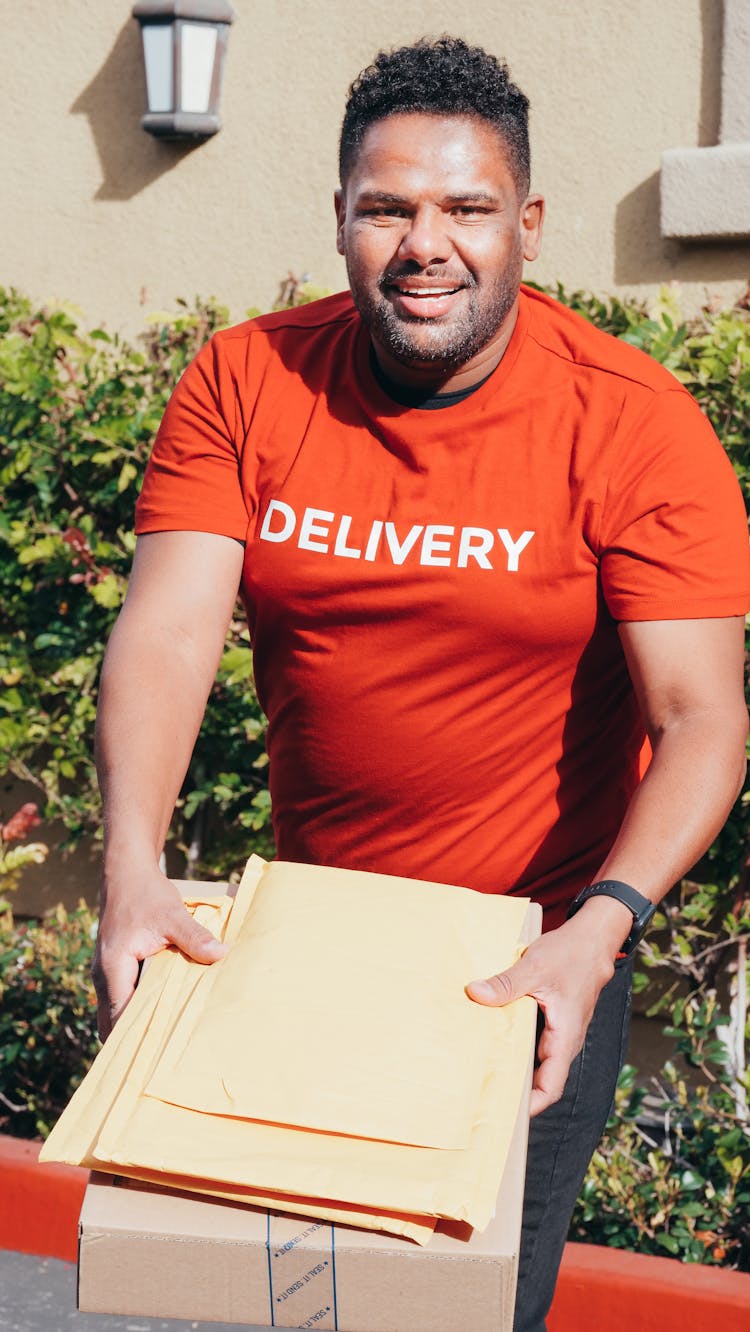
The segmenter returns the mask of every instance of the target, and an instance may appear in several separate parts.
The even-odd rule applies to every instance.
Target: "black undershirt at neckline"
[[[379,386],[387,396],[402,406],[423,410],[440,410],[457,404],[472,395],[489,379],[492,372],[476,383],[465,388],[438,394],[425,395],[425,390],[405,385],[393,380],[383,371],[371,346],[370,351],[370,365],[374,376]]]

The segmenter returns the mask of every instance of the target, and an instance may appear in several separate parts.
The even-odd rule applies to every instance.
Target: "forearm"
[[[656,740],[653,757],[641,784],[635,792],[615,843],[601,868],[601,877],[630,877],[643,893],[657,901],[701,857],[719,832],[742,787],[745,769],[745,740],[747,724],[744,712],[729,713],[718,711],[686,718],[668,729]]]
[[[644,896],[657,903],[696,862],[716,837],[741,787],[745,766],[745,749],[748,721],[743,689],[744,619],[740,616],[713,619],[621,623],[618,632],[654,754],[644,779],[634,794],[615,841],[595,877],[617,879],[630,884]],[[626,907],[611,899],[599,898],[587,901],[578,914],[580,928],[594,924],[603,944],[619,946],[631,928],[632,916]]]
[[[233,608],[242,564],[242,547],[233,540],[203,533],[168,532],[139,538],[126,601],[109,642],[102,673],[96,731],[96,761],[104,808],[105,882],[112,865],[146,868],[157,864],[219,662]]]
[[[96,760],[104,808],[104,871],[101,919],[92,971],[99,1002],[99,1030],[103,1039],[134,992],[140,961],[172,943],[194,960],[210,963],[223,954],[223,947],[187,914],[177,889],[158,869],[159,858],[221,654],[241,575],[243,548],[236,540],[209,533],[170,530],[138,539],[127,598],[110,640],[102,673],[96,735]]]
[[[158,869],[158,860],[201,719],[212,674],[196,669],[191,647],[148,621],[135,623],[124,613],[111,638],[102,676],[97,725],[97,765],[104,806],[104,859],[101,902],[102,912],[92,973],[99,1000],[99,1032],[104,1040],[136,986],[140,961],[172,942],[197,961],[212,962],[222,953],[219,945],[186,913],[176,889]]]
[[[196,660],[196,650],[188,641],[158,626],[131,623],[125,611],[112,634],[102,673],[96,733],[96,762],[103,802],[105,867],[125,853],[129,860],[158,860],[203,714],[215,664]]]
[[[596,879],[615,879],[628,883],[656,903],[688,872],[715,839],[740,791],[744,777],[747,718],[743,707],[719,708],[683,718],[653,737],[654,754],[648,769],[633,796],[615,842],[596,875]],[[627,908],[609,898],[588,901],[579,914],[590,922],[595,916],[602,938],[617,947],[629,930],[633,920]]]

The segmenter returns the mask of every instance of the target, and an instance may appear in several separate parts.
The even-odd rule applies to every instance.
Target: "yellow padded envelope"
[[[262,875],[232,951],[222,964],[205,972],[167,1043],[145,1093],[191,1110],[421,1146],[459,1148],[468,1146],[498,1018],[496,1011],[473,1003],[464,993],[466,981],[502,969],[513,961],[527,903],[505,902],[465,889],[383,875],[275,862]],[[455,1052],[457,1077],[447,1053]]]
[[[170,952],[153,960],[136,995],[45,1148],[46,1159],[76,1160],[259,1203],[310,1212],[427,1238],[436,1216],[454,1217],[482,1227],[492,1212],[532,1048],[535,1006],[529,999],[497,1011],[471,1004],[462,991],[466,980],[503,968],[515,957],[527,902],[382,876],[278,864],[258,870],[257,858],[245,877],[227,929],[235,944],[228,957],[207,970]],[[302,955],[326,958],[326,1005],[337,1004],[336,1043],[319,1030],[325,1006],[300,1027],[320,1036],[319,1055],[306,1044],[303,1077],[290,1081],[279,1063],[290,1058],[289,1045],[275,1039],[273,998],[282,986],[285,998],[280,1026],[296,1051],[299,1033],[291,1018],[313,1008],[311,989],[317,974]],[[362,1075],[365,1093],[357,1110],[364,1032],[382,1080]],[[369,1004],[338,1015],[354,982]],[[419,983],[431,999],[436,990],[451,991],[451,1001],[420,1004]],[[336,969],[353,939],[356,967]],[[446,1113],[431,1104],[449,1086]],[[383,1009],[387,1042],[373,1016]],[[404,946],[392,946],[403,919]],[[227,1116],[227,1084],[235,1107]],[[298,1127],[314,1118],[322,1128]],[[272,1108],[275,1122],[259,1122]],[[251,959],[254,983],[246,983]],[[411,1025],[412,1003],[420,1019]]]
[[[61,1161],[107,1172],[114,1163],[104,1155],[99,1133],[110,1117],[116,1135],[118,1123],[126,1122],[142,1091],[143,1068],[147,1077],[169,1019],[170,1007],[177,996],[183,1004],[191,992],[185,976],[186,970],[196,983],[205,969],[189,962],[172,949],[153,958],[145,970],[134,997],[42,1149],[42,1159]],[[434,1231],[435,1219],[388,1212],[372,1214],[365,1207],[317,1198],[296,1197],[275,1191],[262,1191],[241,1186],[119,1163],[118,1171],[135,1179],[202,1194],[290,1212],[370,1229],[382,1229],[424,1244]],[[253,856],[246,870],[236,903],[226,896],[205,900],[189,899],[186,904],[198,921],[227,942],[237,933],[238,917],[249,900],[264,862]],[[226,922],[234,905],[229,928]]]

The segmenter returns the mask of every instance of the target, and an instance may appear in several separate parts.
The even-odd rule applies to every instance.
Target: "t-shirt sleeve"
[[[182,376],[169,401],[154,443],[136,510],[136,534],[181,530],[208,532],[244,540],[249,522],[242,490],[238,449],[235,437],[236,396],[230,372],[222,360],[220,348],[215,339],[205,345]]]
[[[723,617],[745,614],[750,606],[750,553],[746,515],[740,487],[725,452],[697,403],[679,388],[659,393],[623,442],[609,478],[600,527],[600,563],[603,591],[610,612],[617,621]]]

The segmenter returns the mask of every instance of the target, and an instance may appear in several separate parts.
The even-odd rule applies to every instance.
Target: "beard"
[[[473,359],[495,336],[517,299],[522,273],[523,257],[520,239],[514,252],[489,289],[481,288],[470,271],[447,275],[435,265],[421,270],[415,264],[388,270],[381,276],[375,289],[360,282],[347,264],[350,289],[355,306],[374,340],[382,345],[394,359],[410,365],[424,365],[454,371]],[[397,314],[386,292],[398,281],[418,274],[447,287],[462,287],[467,294],[462,312],[456,316],[422,318]]]

